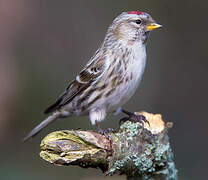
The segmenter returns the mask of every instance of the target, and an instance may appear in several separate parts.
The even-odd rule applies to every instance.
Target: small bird
[[[151,31],[162,26],[157,24],[149,14],[139,11],[132,11],[128,12],[124,12],[117,17],[109,27],[103,42],[99,48],[86,65],[55,102],[44,111],[44,114],[53,113],[32,130],[24,139],[24,141],[34,136],[45,127],[54,121],[59,118],[63,118],[72,116],[89,115],[92,125],[97,125],[100,129],[99,122],[105,119],[107,113],[112,113],[121,110],[121,106],[125,104],[134,94],[141,80],[145,68],[146,60],[146,44],[150,31]],[[123,112],[129,114],[127,111],[123,110]]]

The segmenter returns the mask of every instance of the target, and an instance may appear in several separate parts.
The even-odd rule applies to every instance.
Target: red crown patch
[[[138,11],[131,11],[127,13],[130,14],[135,14],[140,15],[144,14],[144,12]]]

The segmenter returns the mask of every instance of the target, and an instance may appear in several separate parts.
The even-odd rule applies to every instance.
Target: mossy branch
[[[143,129],[140,123],[133,123],[128,121],[121,125],[118,131],[114,133],[110,133],[110,140],[104,136],[94,131],[72,130],[66,130],[54,132],[48,135],[42,140],[40,156],[45,160],[56,165],[78,165],[86,168],[90,167],[95,168],[100,168],[107,175],[112,175],[116,173],[122,174],[126,174],[128,179],[177,179],[177,171],[173,159],[173,154],[169,143],[169,139],[167,133],[168,129],[172,127],[172,123],[164,123],[164,122],[159,114],[153,114],[145,112],[138,113],[144,115],[150,124],[149,126],[146,122]]]

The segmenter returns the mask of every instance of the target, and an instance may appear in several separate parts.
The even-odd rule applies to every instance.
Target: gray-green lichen
[[[157,136],[157,135],[153,136],[148,130],[142,128],[139,123],[133,123],[128,121],[121,126],[119,132],[115,134],[114,139],[116,143],[114,145],[115,150],[115,154],[111,162],[108,172],[109,175],[113,175],[115,173],[119,173],[123,174],[124,173],[130,176],[137,175],[141,175],[142,179],[150,178],[149,174],[153,175],[164,174],[166,175],[171,173],[170,180],[172,177],[176,177],[177,172],[175,168],[173,160],[173,156],[168,139],[166,134]]]

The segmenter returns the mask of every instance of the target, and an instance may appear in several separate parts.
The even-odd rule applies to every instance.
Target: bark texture
[[[116,173],[126,175],[128,179],[177,179],[177,171],[173,159],[173,154],[170,145],[168,135],[167,136],[168,129],[172,127],[172,123],[164,123],[160,114],[153,114],[145,112],[138,113],[144,115],[150,124],[149,126],[146,122],[143,129],[140,123],[135,123],[127,121],[120,126],[117,132],[110,133],[110,140],[104,136],[93,131],[75,130],[66,130],[54,132],[48,135],[42,140],[40,156],[45,160],[56,165],[76,165],[87,168],[89,167],[96,168],[100,168],[107,175],[112,175]]]

